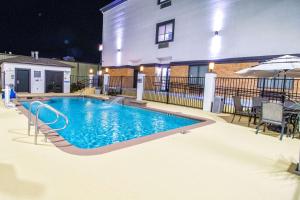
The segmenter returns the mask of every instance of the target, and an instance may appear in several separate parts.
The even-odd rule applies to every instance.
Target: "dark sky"
[[[99,63],[99,57],[98,46],[101,42],[102,36],[102,15],[99,9],[113,0],[7,0],[1,2],[0,21],[0,53],[12,51],[15,54],[30,55],[30,50],[39,51],[41,57],[57,58],[61,58],[65,56],[73,56],[78,61]]]

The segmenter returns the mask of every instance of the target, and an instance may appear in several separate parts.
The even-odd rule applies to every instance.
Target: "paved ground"
[[[149,103],[152,107],[206,117],[217,120],[215,124],[195,129],[184,135],[179,134],[101,155],[84,157],[67,154],[50,144],[41,143],[43,138],[39,138],[41,145],[33,145],[33,136],[27,136],[26,129],[27,122],[26,117],[14,110],[6,110],[0,102],[0,200],[24,199],[33,200],[37,199],[46,200],[97,200],[101,199],[110,200],[158,200],[197,200],[201,199],[210,200],[236,199],[251,200],[300,200],[300,178],[287,171],[291,164],[297,162],[300,147],[299,140],[286,138],[281,142],[276,138],[263,135],[255,135],[253,129],[230,124],[216,116],[194,109],[156,103]]]

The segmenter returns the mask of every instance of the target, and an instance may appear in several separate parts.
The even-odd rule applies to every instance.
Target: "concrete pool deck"
[[[152,200],[156,199],[173,200],[226,199],[230,200],[237,199],[300,200],[300,177],[287,172],[292,163],[297,163],[300,147],[298,139],[285,138],[282,142],[276,138],[264,135],[255,135],[253,129],[230,124],[215,115],[196,109],[150,102],[148,107],[155,108],[213,119],[217,123],[191,130],[186,134],[176,134],[167,137],[100,155],[90,156],[78,156],[65,153],[49,143],[42,142],[43,136],[39,138],[39,145],[33,145],[34,136],[27,136],[27,118],[18,111],[5,109],[1,101],[0,106],[0,199],[7,200],[23,199],[60,200],[68,199],[72,200],[93,199],[118,200],[122,199],[135,200]]]

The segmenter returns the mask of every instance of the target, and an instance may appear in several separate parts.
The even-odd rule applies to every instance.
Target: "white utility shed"
[[[71,70],[72,66],[63,63],[53,59],[40,58],[36,55],[33,57],[23,56],[19,56],[12,58],[1,60],[0,64],[1,68],[1,84],[3,87],[8,86],[14,87],[16,92],[35,93],[47,93],[51,92],[60,93],[70,93],[70,82]]]

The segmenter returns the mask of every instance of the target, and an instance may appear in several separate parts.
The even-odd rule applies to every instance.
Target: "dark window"
[[[208,73],[208,66],[204,65],[205,66],[190,66],[189,69],[189,84],[195,85],[196,84],[204,85],[203,79],[204,81],[203,77],[205,77],[205,74]]]
[[[175,19],[171,20],[157,24],[156,29],[156,42],[157,44],[166,42],[170,42],[174,41],[174,35],[175,23]]]
[[[284,84],[284,79],[282,78],[260,78],[258,81],[257,87],[259,88],[276,89],[282,89]],[[294,79],[290,78],[287,78],[285,84],[285,89],[293,89],[294,83]]]

